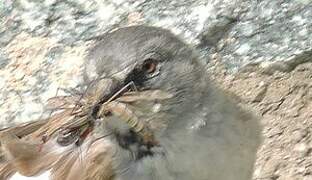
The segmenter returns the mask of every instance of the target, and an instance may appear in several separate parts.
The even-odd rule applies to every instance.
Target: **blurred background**
[[[233,95],[240,98],[241,105],[250,107],[261,117],[261,121],[264,126],[264,143],[258,154],[258,159],[253,179],[270,180],[312,180],[312,144],[311,140],[312,126],[312,0],[174,0],[170,1],[160,0],[0,0],[0,127],[45,117],[44,104],[47,99],[77,86],[81,81],[81,73],[83,60],[88,48],[92,43],[94,37],[121,27],[144,24],[165,28],[170,30],[196,49],[200,56],[201,60],[205,62],[213,80],[222,88],[229,90]]]

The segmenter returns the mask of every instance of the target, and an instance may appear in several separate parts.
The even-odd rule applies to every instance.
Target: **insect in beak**
[[[47,105],[48,109],[58,110],[46,120],[36,121],[0,130],[1,154],[3,160],[0,164],[0,175],[4,175],[8,178],[12,173],[17,172],[26,176],[33,176],[39,173],[45,169],[57,168],[58,169],[63,166],[61,162],[57,163],[59,160],[66,159],[71,162],[76,162],[67,158],[79,158],[75,155],[76,147],[81,147],[90,146],[86,148],[91,150],[93,146],[103,145],[105,144],[88,143],[91,138],[96,139],[94,136],[95,121],[110,121],[109,116],[114,116],[121,121],[129,126],[132,132],[136,133],[142,140],[141,143],[148,148],[155,146],[161,146],[155,137],[153,132],[146,121],[139,118],[127,104],[140,101],[158,101],[168,99],[173,95],[157,90],[138,91],[133,82],[127,84],[122,86],[117,82],[111,79],[104,78],[94,82],[89,86],[84,93],[76,95],[58,96],[52,98],[48,100]],[[73,154],[71,157],[66,154]]]

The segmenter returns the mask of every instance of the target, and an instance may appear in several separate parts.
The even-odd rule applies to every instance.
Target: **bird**
[[[102,180],[251,180],[253,172],[257,150],[261,144],[261,126],[257,117],[251,112],[240,107],[236,101],[212,82],[203,60],[199,58],[195,50],[178,37],[168,30],[158,27],[141,25],[120,28],[116,30],[94,38],[94,42],[85,58],[82,89],[73,96],[52,98],[50,104],[59,107],[61,111],[44,120],[32,122],[1,130],[0,135],[1,148],[0,179],[18,179],[18,177],[27,177],[48,178],[54,180],[87,180],[91,179]]]

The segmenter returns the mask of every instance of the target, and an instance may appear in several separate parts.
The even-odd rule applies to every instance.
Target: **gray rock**
[[[310,20],[312,16],[312,8],[311,3],[307,4],[300,3],[299,1],[293,1],[281,3],[277,1],[262,1],[256,4],[251,4],[250,10],[244,15],[242,15],[238,23],[233,27],[229,33],[228,39],[233,39],[235,40],[228,44],[218,53],[221,53],[223,57],[223,61],[227,62],[234,67],[239,67],[247,63],[253,62],[286,61],[295,58],[294,56],[300,56],[311,50],[312,35],[311,37],[312,23]]]
[[[212,52],[220,54],[222,61],[226,63],[230,70],[235,70],[248,63],[257,62],[286,61],[296,56],[311,50],[312,39],[311,35],[312,27],[312,0],[300,0],[283,2],[266,0],[260,1],[254,1],[238,0],[234,1],[216,0],[167,1],[161,0],[150,1],[144,0],[134,1],[118,0],[98,1],[94,0],[90,1],[82,0],[76,1],[70,0],[60,1],[56,0],[35,2],[35,1],[26,0],[22,1],[6,2],[1,4],[0,8],[6,10],[1,12],[1,21],[11,25],[0,28],[0,40],[4,45],[12,39],[17,32],[26,31],[36,35],[46,35],[55,38],[61,42],[70,45],[89,39],[121,26],[129,26],[129,16],[133,13],[139,14],[139,20],[133,23],[138,24],[146,24],[164,27],[170,29],[191,43],[199,47],[199,51],[204,51],[206,61]],[[217,48],[211,50],[212,46]]]
[[[9,62],[9,58],[5,55],[7,54],[2,53],[4,52],[0,50],[0,71],[3,67],[4,69]]]

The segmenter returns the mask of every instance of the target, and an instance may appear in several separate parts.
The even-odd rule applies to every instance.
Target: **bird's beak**
[[[120,70],[116,71],[116,73],[113,69],[111,75],[105,74],[103,74],[103,78],[101,77],[98,78],[92,81],[87,89],[87,93],[89,97],[93,97],[90,99],[100,102],[100,101],[104,102],[110,99],[111,101],[120,96],[125,92],[130,90],[138,90],[134,88],[136,87],[133,83],[125,84],[124,85],[124,81],[129,73],[131,72],[136,65],[137,64],[132,64],[120,71]]]
[[[116,96],[117,91],[118,91],[122,88],[121,82],[113,78],[99,78],[98,80],[92,81],[90,85],[88,85],[86,92],[87,98],[96,103],[106,102],[108,100],[114,100],[112,99],[114,95]],[[121,95],[122,91],[118,94]]]

